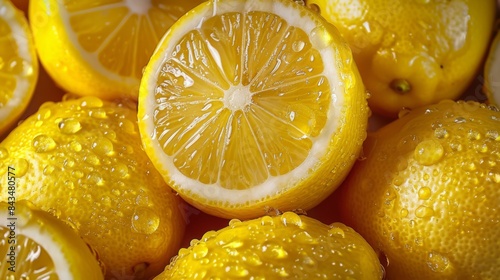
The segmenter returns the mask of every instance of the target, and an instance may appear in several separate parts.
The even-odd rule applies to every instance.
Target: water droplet
[[[294,241],[300,244],[318,244],[318,241],[314,238],[307,232],[306,231],[302,231],[293,235],[292,237]]]
[[[419,189],[418,194],[419,198],[423,200],[425,200],[429,199],[432,193],[429,187],[423,187]]]
[[[246,257],[245,262],[253,266],[259,266],[263,264],[263,263],[259,256],[253,252],[249,252],[249,255]]]
[[[313,47],[319,50],[323,49],[327,47],[332,44],[334,39],[332,35],[326,27],[322,25],[316,27],[311,31],[310,36],[311,43]]]
[[[111,172],[120,178],[124,178],[129,177],[129,170],[127,166],[125,164],[121,163],[116,163],[116,165],[112,167]]]
[[[296,52],[299,52],[303,50],[305,46],[305,42],[300,40],[298,41],[293,42],[292,46],[292,50]]]
[[[461,124],[466,122],[466,119],[463,117],[458,117],[454,119],[454,122],[458,124]]]
[[[432,140],[426,140],[419,143],[415,149],[414,156],[418,163],[425,165],[431,165],[437,163],[443,157],[444,153],[444,149],[440,142],[436,140],[430,139]]]
[[[434,132],[435,137],[439,139],[444,139],[449,137],[449,135],[448,131],[444,128],[440,127],[441,128],[436,128]]]
[[[134,135],[136,134],[136,127],[134,123],[129,120],[125,119],[119,123],[119,127],[125,132]]]
[[[92,165],[100,165],[100,159],[94,154],[89,153],[84,157],[84,161]]]
[[[227,274],[227,276],[238,277],[244,277],[249,275],[249,271],[242,266],[236,265],[230,265],[225,267],[225,271]]]
[[[415,215],[419,218],[429,218],[434,215],[434,212],[432,208],[424,206],[419,206],[415,211]]]
[[[80,105],[83,107],[92,108],[100,108],[104,105],[103,101],[99,98],[94,96],[86,96],[82,98],[81,97],[81,101]]]
[[[158,228],[160,223],[160,217],[156,213],[149,209],[144,207],[136,208],[132,217],[132,229],[139,233],[147,234],[151,234],[155,232]]]
[[[428,266],[432,271],[437,272],[443,272],[449,267],[450,263],[448,258],[440,254],[434,252],[430,252],[428,256],[427,263]]]
[[[88,178],[90,182],[98,186],[103,186],[105,182],[103,178],[97,173],[92,173],[88,175]]]
[[[270,226],[274,225],[274,221],[272,217],[268,216],[265,216],[261,218],[261,225],[264,226]]]
[[[238,225],[239,224],[241,224],[241,220],[237,219],[231,219],[229,222],[229,226],[234,227]]]
[[[201,259],[207,256],[209,250],[205,243],[201,242],[200,242],[195,245],[192,250],[194,259]]]
[[[414,150],[417,145],[419,140],[418,139],[416,135],[411,134],[403,137],[400,139],[396,147],[401,153],[406,153],[406,152]]]
[[[71,149],[72,150],[76,152],[80,152],[82,150],[82,146],[79,142],[75,141],[71,141],[69,144],[69,145]]]
[[[102,137],[97,138],[92,144],[92,149],[98,154],[102,156],[107,155],[105,156],[110,156],[114,154],[114,148],[112,143],[109,139]]]
[[[400,210],[400,217],[403,218],[407,217],[409,213],[408,209],[404,208]]]
[[[82,129],[82,127],[79,121],[74,119],[75,118],[66,118],[59,122],[58,126],[61,132],[65,134],[72,134],[76,133]]]
[[[345,233],[343,229],[339,227],[335,226],[334,226],[328,230],[328,235],[333,237],[334,236],[340,238],[345,238]]]
[[[32,145],[36,152],[39,153],[47,152],[51,151],[55,149],[57,145],[55,141],[49,136],[42,134],[41,135],[37,135],[33,140]]]
[[[469,130],[467,136],[469,140],[479,140],[481,139],[481,135],[478,131],[474,130],[470,129],[472,130]]]
[[[2,147],[0,147],[0,159],[6,159],[8,157],[9,153],[8,153],[7,149],[6,149]]]
[[[496,141],[500,141],[500,135],[498,131],[492,130],[490,130],[486,132],[486,138]]]
[[[265,255],[271,258],[276,259],[283,259],[287,257],[288,256],[288,252],[281,246],[276,244],[269,244],[267,245],[263,245],[261,250],[262,250]]]
[[[294,225],[300,227],[302,226],[302,220],[300,217],[300,216],[293,212],[286,212],[281,215],[281,219],[282,223],[286,226],[290,225]]]
[[[88,116],[98,119],[106,119],[107,117],[107,115],[106,111],[102,108],[95,108],[90,110],[89,110],[88,114],[90,115]]]
[[[49,175],[53,173],[55,169],[55,167],[51,165],[47,165],[43,170],[43,174],[45,175]]]
[[[52,112],[51,111],[49,108],[41,108],[38,112],[37,116],[37,120],[42,120],[42,121],[47,119],[50,118]]]

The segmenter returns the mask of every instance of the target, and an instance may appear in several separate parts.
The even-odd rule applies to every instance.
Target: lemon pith
[[[485,65],[484,73],[485,75],[485,81],[484,88],[486,92],[488,98],[488,102],[495,105],[500,106],[500,79],[498,78],[500,75],[500,32],[497,32],[491,44],[488,56]]]
[[[4,256],[0,262],[2,279],[89,279],[104,279],[97,261],[85,243],[70,227],[48,213],[37,209],[30,202],[20,201],[0,202],[0,218],[8,223],[0,225],[0,252]],[[9,206],[16,210],[9,210]]]
[[[335,160],[346,156],[348,163],[358,153],[367,119],[366,96],[348,49],[334,27],[303,7],[289,1],[222,1],[202,4],[178,21],[164,37],[147,67],[142,81],[139,102],[139,119],[142,138],[150,157],[172,187],[187,200],[209,211],[212,207],[218,215],[229,215],[224,210],[217,212],[217,208],[238,208],[248,216],[250,208],[259,208],[261,214],[265,205],[277,208],[284,207],[283,202],[269,203],[275,195],[288,196],[295,185],[317,184],[326,188],[301,203],[292,203],[288,207],[309,207],[321,196],[332,191],[334,187],[326,187],[326,180],[335,181],[345,173]],[[349,118],[353,130],[343,131],[342,126]],[[343,142],[350,132],[354,140],[352,145]],[[334,144],[338,139],[345,145],[342,152]],[[338,172],[338,178],[328,177],[329,172]]]
[[[142,71],[162,35],[174,21],[191,8],[197,5],[202,0],[192,0],[175,3],[164,3],[173,1],[131,0],[84,1],[35,0],[30,1],[29,12],[34,36],[41,62],[55,81],[66,91],[81,95],[98,95],[104,99],[126,98],[137,99],[138,89]]]
[[[0,136],[20,117],[28,105],[32,97],[37,80],[38,74],[38,63],[33,41],[27,20],[21,12],[17,10],[9,0],[1,0],[0,5],[2,8],[0,11],[0,80],[1,87],[0,92]]]

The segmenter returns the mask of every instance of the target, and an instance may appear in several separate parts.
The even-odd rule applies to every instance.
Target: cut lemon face
[[[0,135],[7,131],[15,121],[19,118],[26,108],[31,100],[38,76],[38,64],[31,32],[27,21],[23,13],[17,10],[9,0],[0,0],[0,107]]]
[[[103,98],[116,98],[125,97],[136,99],[142,71],[158,42],[168,28],[182,15],[190,9],[202,2],[201,0],[175,1],[133,0],[74,1],[65,0],[31,0],[29,11],[34,36],[41,62],[55,81],[67,91],[82,95],[96,95]]]
[[[485,66],[485,90],[488,97],[488,102],[500,106],[500,32],[497,32],[495,37],[491,44],[487,60]]]
[[[0,218],[2,222],[0,226],[0,252],[2,256],[0,263],[1,270],[0,279],[104,279],[99,263],[87,245],[70,227],[47,212],[35,209],[31,203],[24,201],[9,200],[9,202],[0,202]]]
[[[222,0],[206,2],[188,13],[172,26],[160,43],[145,71],[141,85],[139,103],[139,123],[142,139],[148,154],[165,179],[184,199],[200,209],[217,216],[245,218],[263,215],[268,209],[290,210],[299,208],[305,210],[316,205],[333,191],[343,179],[356,159],[365,138],[368,112],[365,91],[348,47],[335,28],[313,12],[291,0],[265,1]]]

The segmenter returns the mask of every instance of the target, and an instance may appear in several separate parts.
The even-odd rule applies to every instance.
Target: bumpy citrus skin
[[[256,219],[242,222],[238,220],[231,220],[228,227],[215,231],[209,231],[199,240],[194,239],[189,248],[182,248],[163,273],[157,276],[154,280],[169,279],[205,279],[209,277],[213,279],[319,279],[382,279],[383,269],[374,251],[360,235],[350,228],[340,223],[334,223],[329,226],[306,216],[300,216],[292,212],[286,212],[279,216],[266,216]]]
[[[182,215],[180,201],[166,184],[151,163],[142,148],[136,121],[136,110],[126,106],[103,101],[94,96],[54,103],[48,102],[41,106],[38,112],[28,118],[8,135],[0,145],[0,184],[7,186],[8,165],[15,169],[17,186],[15,195],[17,199],[29,200],[42,209],[53,212],[56,216],[72,224],[85,241],[95,249],[106,268],[107,277],[120,277],[135,276],[139,279],[146,279],[160,272],[180,245],[185,225]],[[8,191],[1,191],[0,200],[7,201]]]
[[[394,118],[402,108],[413,108],[434,103],[446,99],[455,99],[461,96],[479,71],[489,43],[494,23],[496,4],[494,0],[478,1],[473,0],[435,1],[424,0],[418,1],[394,0],[341,0],[337,1],[317,0],[306,0],[309,6],[319,7],[320,12],[325,18],[336,26],[349,43],[351,47],[365,85],[372,96],[369,100],[371,110]]]
[[[438,104],[417,109],[367,137],[364,153],[366,159],[357,162],[344,184],[339,190],[339,198],[342,202],[343,221],[363,235],[376,251],[387,256],[388,264],[386,271],[389,279],[496,279],[500,274],[500,229],[499,225],[500,191],[500,111],[496,108],[473,102],[460,102],[444,101]]]
[[[105,279],[98,262],[86,243],[66,224],[49,213],[38,209],[28,201],[12,199],[0,202],[0,217],[4,222],[0,227],[0,252],[2,256],[2,270],[0,274],[1,279],[39,279],[47,277],[51,279],[97,279]],[[16,247],[15,253],[11,253],[11,245]],[[10,172],[9,177],[15,178],[15,172]],[[15,272],[7,269],[14,266]],[[11,264],[11,255],[14,260]]]

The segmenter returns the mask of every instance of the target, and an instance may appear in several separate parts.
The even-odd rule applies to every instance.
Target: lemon
[[[189,12],[172,26],[160,43],[147,66],[141,84],[139,100],[139,127],[146,152],[165,179],[185,200],[207,213],[226,218],[249,218],[264,215],[271,209],[287,210],[311,208],[331,193],[345,177],[357,157],[366,134],[368,111],[365,91],[349,48],[335,28],[305,7],[289,0],[269,1],[222,0],[206,2]]]
[[[129,277],[136,279],[147,279],[159,273],[169,259],[179,248],[184,230],[183,209],[181,202],[164,182],[142,149],[137,125],[136,110],[123,104],[115,104],[91,96],[77,99],[66,98],[61,103],[48,102],[11,132],[0,145],[0,185],[8,186],[8,168],[16,169],[16,198],[29,200],[42,209],[73,225],[80,236],[95,249],[106,270],[106,277],[122,279]],[[0,192],[0,200],[7,200],[8,192]]]
[[[0,252],[2,256],[0,277],[2,279],[104,279],[98,263],[88,246],[70,227],[47,212],[39,210],[27,201],[18,201],[13,197],[7,201],[0,202],[0,218],[3,222],[0,226]],[[11,170],[9,177],[15,178],[15,171]]]
[[[16,122],[27,107],[32,97],[37,80],[38,74],[38,63],[32,35],[26,18],[9,0],[0,0],[0,83],[1,87],[0,92],[0,136],[4,133]]]
[[[495,37],[491,44],[484,70],[485,82],[484,88],[487,95],[488,96],[488,100],[491,104],[500,105],[500,78],[499,80],[500,72],[500,32],[497,32]]]
[[[496,0],[475,1],[471,0],[356,0],[339,0],[335,1],[319,0],[306,0],[307,4],[320,11],[323,16],[337,27],[353,50],[354,57],[366,87],[370,93],[369,105],[374,112],[395,118],[402,108],[414,108],[434,103],[446,99],[458,99],[471,83],[482,66],[482,62],[486,53],[495,17]]]
[[[139,85],[142,72],[159,40],[167,29],[179,17],[193,7],[202,2],[201,0],[167,1],[137,0],[112,0],[100,1],[82,0],[76,1],[62,0],[31,0],[29,6],[30,22],[40,60],[51,76],[65,91],[81,95],[95,95],[106,99],[123,98],[137,99]]]
[[[388,263],[386,270],[388,279],[496,279],[500,273],[500,221],[498,213],[500,202],[500,113],[497,108],[474,102],[446,101],[418,108],[367,137],[364,151],[365,159],[356,163],[345,183],[338,191],[338,196],[342,206],[342,221],[356,230],[382,255],[386,255]]]
[[[210,231],[204,234],[201,240],[192,240],[190,248],[182,248],[163,273],[154,278],[155,280],[168,279],[205,279],[209,277],[213,279],[311,279],[382,279],[383,269],[375,253],[368,243],[358,233],[341,223],[334,223],[329,226],[306,216],[300,216],[292,212],[286,212],[279,216],[266,216],[256,219],[242,222],[236,219],[230,221],[229,226],[217,231]]]

